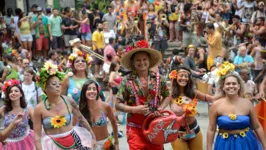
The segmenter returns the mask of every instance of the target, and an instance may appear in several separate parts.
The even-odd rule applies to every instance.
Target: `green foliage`
[[[107,8],[110,4],[110,0],[92,0],[91,7],[92,9],[94,5],[97,4],[98,4],[100,10],[105,13],[106,11],[107,13]],[[87,0],[76,0],[76,10],[79,10],[86,1]]]

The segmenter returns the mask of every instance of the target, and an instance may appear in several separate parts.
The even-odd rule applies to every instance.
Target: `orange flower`
[[[172,79],[176,79],[177,75],[177,71],[176,70],[172,70],[170,74],[169,73],[169,78]]]
[[[109,138],[104,144],[104,148],[103,146],[104,150],[109,150],[109,149],[111,146],[111,140]]]
[[[195,98],[188,104],[184,104],[183,106],[183,110],[189,115],[187,116],[195,116],[197,113],[197,108],[196,110],[197,102]]]

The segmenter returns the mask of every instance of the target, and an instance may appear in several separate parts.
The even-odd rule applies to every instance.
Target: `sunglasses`
[[[76,61],[74,62],[76,63],[86,63],[86,60],[78,60]]]

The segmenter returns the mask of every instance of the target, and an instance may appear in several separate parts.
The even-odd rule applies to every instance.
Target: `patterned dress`
[[[0,149],[3,150],[31,150],[35,149],[34,140],[34,134],[33,130],[30,130],[28,123],[28,115],[25,115],[23,120],[15,127],[10,135],[6,140],[7,144],[3,145],[0,142]],[[14,119],[16,116],[16,114],[12,114],[9,112],[4,115],[4,127],[7,128]],[[25,114],[28,114],[28,110],[29,109],[25,108]]]

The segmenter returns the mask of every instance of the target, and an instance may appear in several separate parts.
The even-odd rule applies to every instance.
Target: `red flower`
[[[136,42],[136,47],[139,48],[149,48],[149,43],[147,41],[143,40]]]
[[[153,96],[157,95],[156,94],[155,90],[150,90],[149,93],[150,94]]]
[[[40,82],[40,76],[36,76],[35,78],[37,82]]]
[[[131,46],[126,46],[126,51],[124,52],[128,52],[132,50],[134,48]]]

